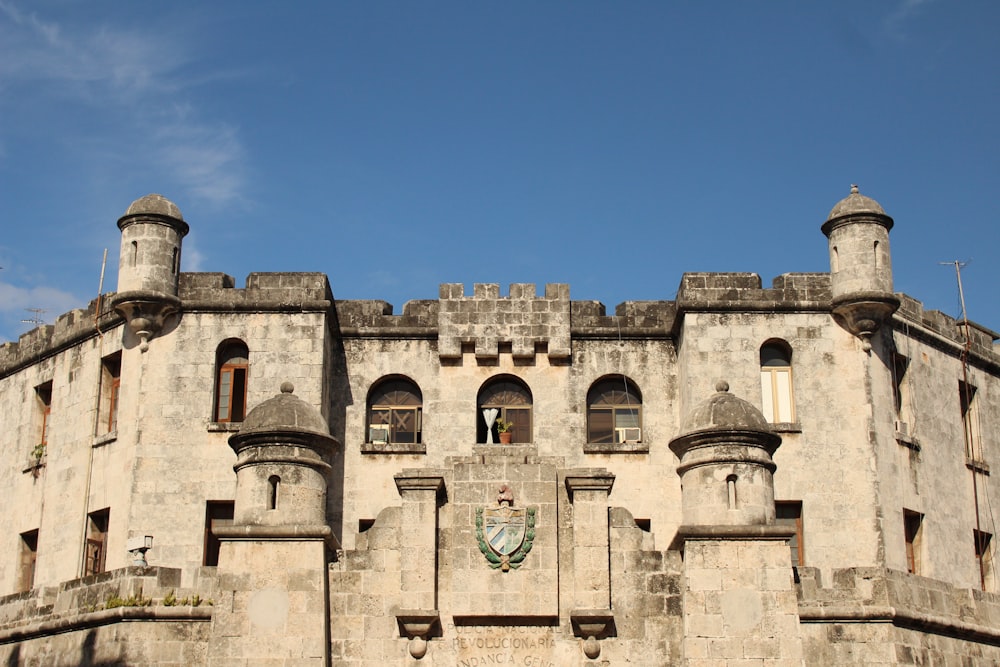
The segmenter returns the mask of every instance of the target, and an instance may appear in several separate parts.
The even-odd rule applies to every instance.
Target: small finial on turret
[[[290,381],[285,381],[280,385],[280,389],[281,393],[288,394],[292,394],[294,390],[294,386]]]
[[[851,194],[858,194],[859,192],[859,188],[857,184],[851,184],[851,188],[850,190]]]
[[[721,380],[716,383],[715,388],[717,392],[728,392],[730,388],[729,384],[726,380]]]

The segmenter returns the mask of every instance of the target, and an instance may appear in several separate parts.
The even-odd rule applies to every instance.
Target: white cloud
[[[182,263],[182,271],[187,272],[200,272],[204,270],[205,257],[188,239],[183,249],[181,261]]]
[[[136,30],[133,26],[52,21],[21,9],[7,0],[0,0],[0,107],[15,104],[44,106],[48,110],[74,117],[87,112],[104,119],[105,136],[85,136],[85,150],[94,150],[93,161],[112,165],[115,172],[108,180],[120,180],[118,174],[147,170],[143,180],[158,182],[159,189],[174,192],[177,199],[197,199],[219,207],[244,200],[245,179],[241,164],[246,154],[237,129],[223,120],[206,118],[196,100],[205,83],[220,73],[181,73],[200,69],[192,66],[196,49],[165,31]],[[0,131],[0,147],[5,145],[3,134],[18,132],[9,122]],[[150,156],[137,170],[134,155]],[[109,150],[115,159],[107,160]]]
[[[68,292],[54,288],[42,286],[26,288],[13,285],[8,283],[0,282],[0,312],[21,311],[28,308],[40,308],[58,314],[70,309],[81,305],[79,297]]]
[[[44,311],[40,318],[49,321],[70,309],[86,306],[79,297],[68,292],[51,287],[41,286],[26,288],[6,283],[0,281],[0,313],[13,314],[25,319],[29,319],[34,316],[27,309],[40,309]]]
[[[887,31],[891,36],[901,40],[906,38],[905,23],[912,19],[935,0],[901,0],[894,10],[890,14],[886,16],[884,23]]]
[[[157,130],[155,150],[163,164],[169,168],[180,185],[196,196],[212,204],[221,205],[237,201],[242,197],[243,182],[241,164],[244,152],[235,129],[226,125],[210,126],[179,122],[162,126]]]

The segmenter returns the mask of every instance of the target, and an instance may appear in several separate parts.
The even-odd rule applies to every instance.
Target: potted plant
[[[502,418],[497,418],[496,423],[500,444],[511,444],[513,433],[510,431],[513,426],[513,422],[503,420]]]

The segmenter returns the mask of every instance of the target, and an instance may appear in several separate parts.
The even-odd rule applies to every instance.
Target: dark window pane
[[[514,426],[510,429],[513,434],[512,439],[513,443],[531,443],[531,428],[530,409],[522,408],[507,408],[506,413],[505,420],[513,422]]]
[[[592,409],[590,413],[589,426],[588,441],[592,443],[604,443],[609,444],[613,442],[613,413],[611,409],[599,408],[601,409]]]
[[[791,366],[791,352],[782,345],[776,344],[767,344],[761,347],[760,354],[761,367],[787,367]]]

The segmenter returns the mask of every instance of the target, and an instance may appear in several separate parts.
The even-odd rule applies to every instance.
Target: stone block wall
[[[181,588],[181,573],[178,569],[147,567],[128,567],[27,592],[0,598],[0,661],[7,665],[70,667],[98,665],[147,665],[159,667],[178,667],[204,664],[216,590],[214,577],[202,577],[195,588]],[[199,596],[198,605],[191,605],[194,595]]]
[[[332,653],[332,665],[413,665],[410,649],[417,643],[406,636],[403,617],[416,611],[437,613],[421,664],[478,667],[491,664],[566,666],[593,664],[583,653],[584,640],[574,624],[576,609],[576,587],[587,589],[595,582],[577,575],[579,567],[587,568],[587,550],[574,547],[575,522],[584,520],[585,537],[597,539],[589,531],[602,520],[589,511],[577,517],[576,503],[590,502],[578,497],[571,505],[551,463],[493,459],[474,462],[456,456],[439,499],[440,527],[436,554],[415,551],[413,544],[421,540],[414,530],[427,530],[429,526],[407,526],[407,492],[401,488],[403,506],[385,508],[372,525],[355,537],[356,549],[341,552],[329,569]],[[683,628],[681,559],[677,552],[655,551],[651,534],[639,526],[625,509],[604,509],[605,541],[604,566],[605,609],[613,617],[606,636],[601,635],[599,664],[671,665],[680,655]],[[495,504],[497,480],[511,481],[516,506],[535,505],[539,508],[534,545],[520,567],[506,572],[492,568],[476,544],[475,508]],[[437,609],[414,610],[414,600],[424,600],[422,591],[412,596],[406,575],[407,561],[422,562],[429,557],[427,579],[440,586]],[[580,470],[564,472],[567,476],[603,478],[604,471]]]
[[[439,336],[439,353],[442,358],[455,358],[461,356],[463,344],[473,344],[477,358],[497,358],[500,343],[510,344],[514,357],[526,358],[534,357],[537,346],[544,345],[550,358],[567,358],[571,354],[569,286],[564,284],[546,284],[544,296],[537,297],[534,284],[511,284],[509,297],[500,297],[498,284],[475,284],[473,297],[465,297],[463,284],[445,284],[440,287]]]
[[[358,535],[356,550],[340,552],[337,562],[329,564],[329,575],[331,660],[332,666],[377,667],[382,665],[407,664],[407,639],[400,637],[395,614],[401,607],[401,574],[404,549],[400,542],[401,506],[384,508],[370,528]]]
[[[798,597],[807,665],[961,665],[965,667],[983,667],[1000,664],[1000,595],[953,586],[941,581],[884,568],[852,568],[835,571],[831,585],[825,588],[813,568],[803,568],[799,573]]]
[[[784,540],[730,539],[689,539],[684,544],[684,620],[684,664],[690,667],[797,667],[802,664],[803,646],[799,631],[799,619],[788,549]]]
[[[17,342],[10,342],[0,345],[0,378],[5,377],[24,367],[51,356],[68,347],[79,344],[84,340],[98,336],[100,331],[107,332],[119,324],[123,319],[108,306],[115,293],[106,293],[101,298],[92,300],[85,309],[75,309],[58,316],[54,324],[39,326],[21,335]]]
[[[653,548],[653,537],[649,531],[639,527],[630,512],[624,508],[614,507],[609,512],[610,534],[610,560],[612,608],[616,611],[615,620],[617,639],[602,646],[602,658],[612,665],[625,664],[680,665],[684,628],[683,562],[679,551],[661,551]]]
[[[762,289],[760,276],[753,273],[684,273],[677,294],[677,305],[683,311],[739,309],[743,310],[804,311],[828,309],[831,292],[829,274],[784,274],[775,278],[770,289]]]

